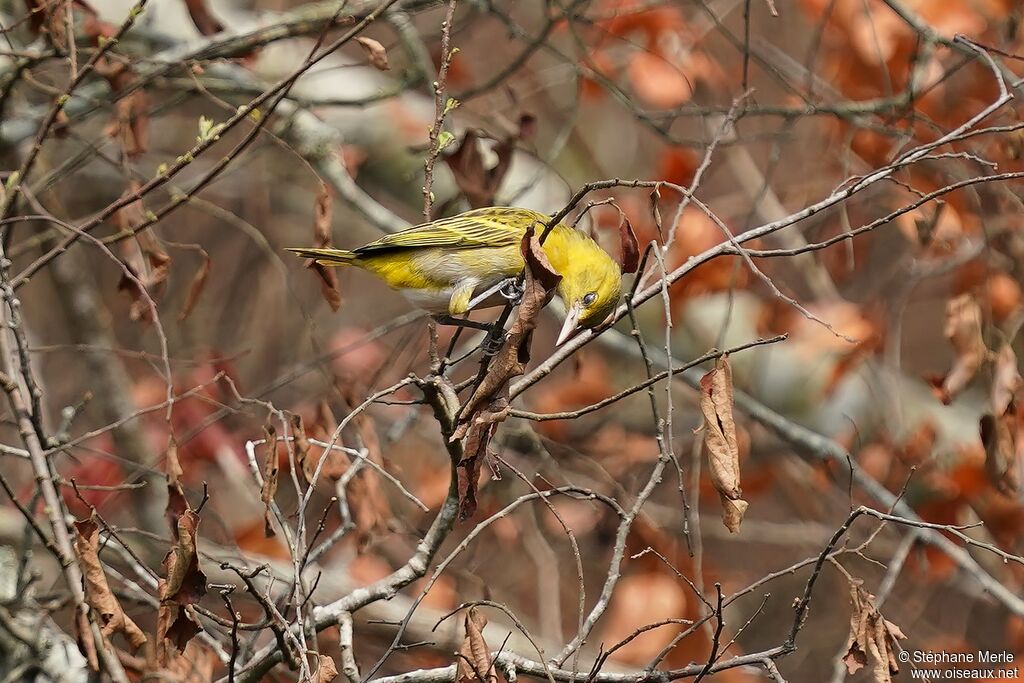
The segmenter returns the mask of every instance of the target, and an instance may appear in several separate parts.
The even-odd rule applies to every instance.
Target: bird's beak
[[[582,308],[578,303],[570,306],[567,315],[555,345],[560,346],[573,336],[578,327],[579,318],[582,312]]]

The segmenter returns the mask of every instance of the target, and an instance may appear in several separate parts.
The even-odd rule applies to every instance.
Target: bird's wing
[[[536,221],[541,227],[548,218],[541,214],[523,209],[491,208],[472,211],[420,225],[389,235],[355,250],[360,256],[386,251],[430,247],[455,248],[504,247],[518,243],[528,226]]]

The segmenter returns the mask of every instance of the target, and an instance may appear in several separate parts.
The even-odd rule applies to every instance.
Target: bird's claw
[[[487,356],[494,356],[499,352],[505,343],[507,336],[504,330],[492,330],[491,334],[486,337],[481,346],[483,354]]]
[[[524,286],[519,282],[518,278],[514,279],[509,279],[504,282],[499,290],[499,294],[509,302],[515,305],[519,304],[525,292]]]

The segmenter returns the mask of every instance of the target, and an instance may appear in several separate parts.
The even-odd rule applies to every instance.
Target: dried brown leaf
[[[215,34],[224,30],[223,24],[214,16],[210,10],[206,0],[184,0],[189,13],[195,26],[202,35],[207,36]]]
[[[990,481],[1002,492],[1009,495],[1018,493],[1021,488],[1021,450],[1024,446],[1021,421],[1016,411],[1011,411],[999,416],[987,414],[980,418],[980,436],[985,449],[985,468]]]
[[[84,3],[78,2],[79,6],[86,8],[86,15],[83,21],[82,28],[84,34],[93,45],[99,45],[102,40],[108,40],[114,38],[118,31],[118,27],[112,23],[107,21],[101,20],[95,10]]]
[[[319,248],[331,248],[331,225],[333,209],[333,196],[329,188],[325,183],[321,183],[314,205],[314,245]],[[339,310],[342,303],[342,299],[335,269],[321,264],[311,258],[306,264],[317,276],[320,282],[322,294],[333,311]]]
[[[873,677],[877,683],[891,683],[893,676],[899,673],[898,660],[896,654],[897,640],[907,638],[896,625],[884,619],[876,607],[873,596],[864,590],[860,581],[852,581],[849,586],[852,609],[850,620],[850,631],[846,647],[847,651],[842,659],[850,675],[871,662]]]
[[[381,43],[371,38],[361,36],[356,38],[356,42],[362,47],[367,56],[368,60],[371,65],[379,70],[385,71],[390,69],[389,63],[386,50]]]
[[[314,244],[318,247],[330,247],[332,236],[331,232],[333,208],[333,198],[329,186],[321,182],[314,206]]]
[[[118,99],[115,104],[113,117],[104,130],[107,136],[120,141],[123,151],[132,159],[148,151],[149,114],[148,97],[144,89],[139,88]],[[124,88],[130,80],[130,70],[123,67],[119,68],[114,66],[105,75],[113,90],[117,92]]]
[[[720,492],[719,494],[722,507],[722,511],[721,515],[723,523],[731,533],[735,533],[739,531],[745,513],[748,507],[748,502],[742,499],[732,499]]]
[[[311,680],[311,683],[329,683],[337,677],[338,671],[335,662],[329,655],[318,654],[318,667]]]
[[[165,465],[167,479],[169,484],[180,489],[180,479],[183,475],[183,471],[178,457],[177,444],[175,438],[171,436],[166,450]]]
[[[202,262],[192,279],[181,313],[179,315],[179,321],[183,321],[189,317],[205,287],[211,270],[211,260],[208,253],[200,247],[199,252],[202,258]]]
[[[523,373],[530,358],[530,347],[539,312],[550,300],[561,278],[548,261],[533,225],[525,233],[521,245],[525,263],[524,293],[505,343],[492,359],[487,372],[463,408],[462,417],[450,440],[465,439],[463,459],[459,464],[460,516],[463,520],[472,515],[476,508],[476,488],[480,467],[487,454],[487,449],[497,427],[508,415],[508,383],[514,377]]]
[[[364,465],[351,480],[348,487],[348,502],[356,528],[357,548],[364,551],[375,536],[387,530],[389,521],[392,517],[391,508],[381,486],[380,476],[376,470]],[[352,418],[352,423],[355,427],[359,445],[366,452],[366,458],[380,467],[384,466],[379,440],[374,423],[370,416],[363,412]],[[357,389],[358,383],[354,381],[339,382],[338,389],[350,410],[360,404],[360,395]]]
[[[33,36],[38,36],[45,23],[47,14],[45,3],[41,0],[23,0],[28,14],[28,24],[30,31]]]
[[[153,311],[145,294],[155,301],[165,286],[170,270],[171,258],[154,234],[148,230],[136,233],[134,242],[125,242],[123,249],[125,266],[134,278],[123,273],[118,284],[118,290],[127,293],[131,301],[130,319],[135,321],[151,322]],[[134,232],[144,219],[144,208],[140,199],[126,205],[114,215],[114,222],[122,233]],[[141,188],[137,181],[133,181],[122,197],[135,196]]]
[[[160,581],[158,589],[160,601],[157,638],[161,644],[166,638],[171,641],[180,653],[188,642],[201,628],[185,607],[199,602],[206,592],[206,577],[199,567],[196,543],[199,517],[175,487],[169,487],[170,495],[168,509],[169,517],[173,520],[172,535],[174,542],[162,563],[166,578]],[[184,500],[184,510],[176,512],[182,505]]]
[[[701,392],[700,407],[703,416],[704,448],[708,461],[710,478],[723,503],[722,520],[730,532],[737,532],[748,504],[742,498],[740,482],[739,450],[733,413],[733,387],[731,367],[725,355],[716,360],[715,368],[704,375],[700,381]]]
[[[474,607],[470,607],[464,619],[465,633],[464,639],[460,647],[456,673],[456,683],[496,683],[498,679],[494,665],[490,658],[488,647],[483,635],[483,631],[487,623],[487,618]]]
[[[276,430],[269,421],[264,427],[265,449],[265,458],[263,466],[263,484],[261,488],[261,499],[264,505],[265,536],[269,538],[276,535],[271,520],[271,506],[278,487],[279,471],[279,462],[277,450]]]
[[[949,339],[956,356],[953,367],[943,380],[937,389],[940,399],[947,404],[968,385],[988,356],[989,352],[984,341],[982,331],[982,314],[981,307],[970,294],[963,294],[947,301],[945,335]]]
[[[339,288],[337,276],[334,269],[311,260],[309,267],[317,276],[320,282],[322,295],[331,308],[335,312],[339,310],[343,301]]]
[[[342,477],[352,464],[346,452],[336,449],[330,449],[324,457],[324,449],[317,447],[310,452],[309,459],[314,465],[323,457],[324,462],[321,468],[320,476],[332,481],[336,481]],[[331,440],[337,423],[326,401],[321,401],[318,405],[316,418],[309,428],[309,433],[315,438],[328,444]]]
[[[483,157],[479,147],[479,134],[473,130],[467,130],[461,142],[457,148],[444,158],[454,177],[456,184],[466,198],[472,208],[479,208],[489,206],[493,203],[494,192],[490,180],[490,175],[484,164]]]
[[[640,257],[639,243],[632,225],[627,216],[623,213],[621,216],[619,228],[620,244],[620,260],[622,272],[629,274],[636,273],[639,267]]]
[[[480,208],[493,205],[495,201],[495,196],[510,166],[516,142],[520,139],[531,135],[534,127],[532,117],[522,117],[518,131],[495,144],[493,150],[498,162],[491,168],[486,167],[480,148],[481,141],[480,134],[474,130],[467,130],[459,146],[444,158],[454,177],[456,184],[472,208]]]
[[[110,588],[98,555],[99,543],[99,529],[94,519],[90,518],[83,521],[76,521],[74,525],[75,529],[74,550],[82,569],[86,599],[89,605],[97,615],[102,634],[108,638],[114,633],[122,633],[134,651],[147,642],[147,637],[131,618],[126,615]]]

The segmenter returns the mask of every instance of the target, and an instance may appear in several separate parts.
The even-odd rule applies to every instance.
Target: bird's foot
[[[499,328],[495,325],[492,329],[490,334],[486,337],[480,347],[484,355],[488,357],[496,355],[502,348],[506,342],[507,336],[504,329]]]
[[[518,278],[509,278],[502,283],[499,290],[499,294],[511,304],[516,305],[520,303],[525,292],[525,288]]]

